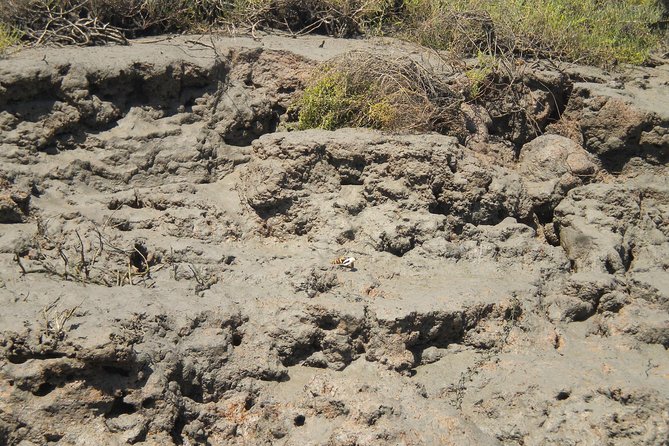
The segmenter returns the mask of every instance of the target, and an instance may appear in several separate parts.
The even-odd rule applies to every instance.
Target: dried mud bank
[[[467,132],[462,139],[437,135],[393,135],[364,130],[277,132],[313,64],[345,51],[364,49],[427,57],[398,42],[266,38],[254,40],[182,37],[121,47],[26,51],[0,63],[0,444],[321,444],[325,445],[430,444],[570,444],[661,445],[669,442],[669,218],[668,65],[613,75],[585,67],[526,67],[513,104],[497,101],[461,107]],[[338,254],[357,257],[353,271],[329,265]]]

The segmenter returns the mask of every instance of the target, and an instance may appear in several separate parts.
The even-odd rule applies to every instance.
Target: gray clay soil
[[[183,36],[138,40],[129,46],[26,50],[0,61],[0,445],[205,444],[217,445],[667,445],[669,435],[669,65],[607,72],[594,68],[533,62],[522,65],[522,84],[515,92],[522,113],[499,113],[505,104],[462,104],[462,119],[468,135],[462,139],[436,134],[391,134],[362,129],[284,131],[290,106],[316,63],[355,49],[438,64],[436,55],[395,41],[265,37],[260,39]],[[330,264],[337,256],[356,256],[353,270]]]

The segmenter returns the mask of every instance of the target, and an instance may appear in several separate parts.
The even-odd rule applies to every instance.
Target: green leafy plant
[[[357,111],[359,101],[349,85],[349,80],[347,74],[327,66],[306,89],[299,103],[299,116],[298,129],[318,128],[333,130],[343,126],[350,122]]]
[[[484,91],[486,84],[497,68],[497,58],[479,51],[477,58],[477,66],[464,72],[470,83],[469,90],[469,99],[476,99],[480,97]]]

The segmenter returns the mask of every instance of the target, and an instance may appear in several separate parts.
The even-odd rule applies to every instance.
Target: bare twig
[[[44,330],[47,335],[53,335],[57,340],[61,340],[65,337],[66,329],[66,324],[72,317],[77,309],[79,309],[86,299],[83,300],[77,305],[69,309],[58,311],[57,307],[60,301],[61,295],[48,304],[42,309],[42,313],[44,320],[45,327]]]
[[[15,254],[14,258],[21,270],[22,274],[22,275],[26,275],[28,273],[26,269],[21,260],[21,258],[18,253],[15,253]]]

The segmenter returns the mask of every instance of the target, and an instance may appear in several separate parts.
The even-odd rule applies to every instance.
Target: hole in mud
[[[240,334],[236,333],[232,335],[232,345],[235,346],[240,346],[242,342],[243,337]]]
[[[127,232],[131,230],[130,222],[126,220],[121,220],[123,221],[119,221],[115,222],[113,226],[120,231],[125,232]]]
[[[56,155],[60,153],[60,152],[57,147],[53,146],[49,146],[42,149],[42,152],[48,155]]]
[[[149,255],[148,249],[146,247],[143,243],[135,243],[133,252],[130,255],[130,261],[133,267],[140,273],[146,271],[148,267],[147,263],[147,259]]]
[[[344,176],[342,175],[340,183],[343,186],[361,186],[364,184],[363,180],[361,176],[352,175]]]
[[[45,352],[47,353],[36,355],[32,354],[20,353],[10,354],[6,357],[8,361],[13,364],[22,364],[31,359],[54,359],[66,357],[66,353],[54,352]]]
[[[505,309],[504,316],[505,320],[514,320],[519,318],[522,314],[522,308],[518,305],[513,305]]]
[[[303,415],[299,415],[294,418],[294,425],[300,427],[304,425],[305,423],[305,416]]]
[[[31,189],[31,195],[38,198],[41,197],[44,192],[40,187],[42,186],[38,184],[32,184]]]
[[[628,272],[631,268],[635,258],[633,249],[629,249],[626,254],[627,254],[624,264],[625,272]]]
[[[114,399],[114,400],[109,411],[105,415],[106,418],[115,418],[123,414],[132,414],[136,412],[136,408],[132,405],[128,403],[124,402],[122,397],[118,397]]]
[[[317,326],[322,329],[325,330],[332,330],[338,327],[338,321],[331,315],[326,315],[318,320],[317,322]]]
[[[145,207],[144,203],[136,194],[134,198],[135,199],[123,203],[127,205],[131,208],[136,209],[141,209]]]
[[[432,214],[439,215],[450,215],[452,207],[449,203],[446,203],[441,201],[437,201],[433,203],[428,207],[428,212]]]
[[[294,198],[288,197],[276,202],[274,202],[272,206],[260,206],[254,208],[256,212],[261,219],[266,221],[271,218],[276,216],[288,214],[291,208],[294,204]]]
[[[56,385],[47,382],[43,382],[36,390],[32,391],[33,395],[42,397],[47,395],[53,391],[56,387]]]
[[[319,369],[327,369],[328,365],[327,361],[321,358],[318,358],[314,359],[310,357],[305,360],[302,364],[303,366],[308,367]]]
[[[224,136],[223,139],[226,144],[233,146],[243,147],[251,145],[252,142],[265,134],[274,133],[276,130],[279,123],[279,114],[275,112],[257,116],[255,120],[247,125],[240,125],[235,128],[230,129]]]
[[[111,366],[102,366],[102,369],[106,372],[110,374],[114,374],[119,375],[125,377],[129,377],[131,372],[127,370],[119,367]]]
[[[182,395],[187,398],[188,398],[198,403],[202,403],[204,400],[204,390],[202,386],[197,383],[192,383],[186,382],[186,379],[183,379],[181,387]]]
[[[64,435],[60,434],[52,433],[48,433],[44,434],[44,439],[48,442],[57,442],[61,440],[62,439]]]
[[[142,407],[146,409],[151,409],[155,407],[155,400],[152,398],[147,398],[141,402],[142,406]]]
[[[302,364],[311,367],[322,368],[326,368],[327,364],[319,358],[313,358],[314,353],[323,351],[323,347],[321,343],[321,339],[317,338],[312,340],[307,344],[301,344],[295,347],[295,349],[281,358],[281,361],[284,366],[292,366],[298,364]]]
[[[183,415],[179,415],[175,421],[174,425],[171,431],[170,430],[170,435],[174,443],[180,445],[184,444],[183,437],[182,433],[184,428],[186,425],[186,420]]]
[[[560,401],[568,399],[570,396],[570,392],[568,391],[563,391],[565,390],[561,391],[556,395],[556,400]]]
[[[337,236],[337,243],[344,245],[347,241],[354,241],[356,235],[354,230],[352,229],[347,229]]]
[[[348,159],[341,159],[333,158],[328,155],[326,161],[336,169],[340,177],[340,184],[343,186],[347,186],[351,185],[360,186],[364,184],[363,176],[363,172],[366,166],[366,161],[364,157],[354,157],[352,160]]]
[[[554,208],[549,204],[545,204],[535,208],[534,212],[540,224],[544,225],[549,223],[553,223],[554,219]],[[528,226],[533,226],[533,221],[530,221]]]

